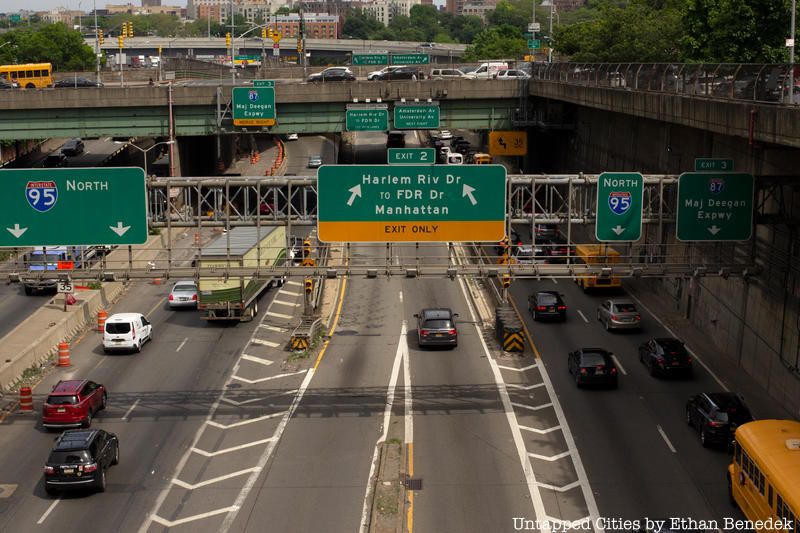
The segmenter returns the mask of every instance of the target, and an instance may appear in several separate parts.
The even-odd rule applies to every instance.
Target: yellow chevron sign
[[[307,350],[309,347],[309,342],[307,337],[291,337],[291,349],[296,351],[303,350]]]
[[[524,351],[524,343],[523,338],[521,332],[506,332],[504,338],[503,343],[503,347],[504,351],[511,352],[520,352]]]

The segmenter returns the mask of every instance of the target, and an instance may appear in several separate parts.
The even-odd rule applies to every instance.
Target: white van
[[[447,155],[447,165],[463,165],[463,154],[455,152],[452,152]]]
[[[508,62],[498,61],[493,61],[491,62],[483,62],[475,71],[465,74],[465,77],[473,79],[480,79],[495,78],[498,72],[509,69]]]
[[[140,313],[118,313],[109,317],[106,321],[103,333],[103,346],[105,354],[113,351],[128,350],[140,352],[144,343],[152,339],[152,326],[146,318]]]

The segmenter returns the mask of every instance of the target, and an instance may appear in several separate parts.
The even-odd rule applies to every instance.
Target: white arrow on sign
[[[707,228],[709,232],[713,235],[716,235],[722,228],[716,226],[716,225],[712,225],[714,226]]]
[[[620,226],[620,225],[615,226],[617,227],[612,228],[612,231],[618,236],[622,234],[625,230],[625,228]]]
[[[347,204],[348,206],[352,206],[353,203],[356,196],[360,197],[362,196],[361,192],[361,188],[360,184],[348,189],[351,194],[350,198],[348,199]]]
[[[470,201],[473,206],[477,204],[477,200],[475,198],[472,193],[476,190],[476,189],[464,183],[463,188],[462,197],[468,197]]]
[[[21,236],[27,231],[28,227],[22,228],[21,229],[18,223],[14,224],[14,228],[5,228],[16,238],[22,237]]]
[[[130,226],[123,226],[121,221],[118,221],[117,226],[109,226],[109,228],[113,231],[120,237],[122,237],[130,228]]]

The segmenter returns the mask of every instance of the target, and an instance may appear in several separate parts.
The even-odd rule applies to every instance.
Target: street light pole
[[[96,4],[96,0],[94,0],[93,3],[94,25],[95,29],[95,48],[96,70],[96,79],[98,87],[101,82],[100,75],[100,59],[99,36],[98,22],[97,15]]]
[[[796,10],[796,0],[792,0],[792,7],[790,29],[790,34],[791,44],[789,52],[790,52],[789,93],[789,102],[790,104],[794,103],[794,86],[795,80],[794,76],[795,62],[795,48],[796,28],[795,24]]]
[[[235,77],[236,79],[235,64],[235,31],[234,12],[233,14],[234,7],[233,0],[231,0],[230,3],[229,18],[230,16],[231,38],[231,67],[232,85],[235,86],[236,84]]]
[[[147,153],[151,150],[155,148],[160,145],[171,145],[175,143],[175,140],[169,140],[156,143],[148,148],[144,149],[132,143],[128,143],[128,145],[138,150],[143,154],[144,164],[143,168],[146,179],[148,176],[148,166]]]

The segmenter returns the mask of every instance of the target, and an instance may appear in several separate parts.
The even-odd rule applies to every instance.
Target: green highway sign
[[[388,108],[387,104],[382,104],[368,107],[360,106],[352,106],[348,105],[346,111],[346,120],[345,129],[352,132],[359,131],[388,131]]]
[[[537,39],[529,39],[527,42],[527,47],[530,49],[540,49],[541,47],[541,40]]]
[[[426,65],[430,64],[430,58],[429,54],[415,53],[407,53],[403,54],[391,54],[391,65]]]
[[[597,186],[597,213],[595,227],[595,238],[601,242],[626,242],[637,241],[641,238],[644,179],[640,173],[626,172],[606,172],[599,175]]]
[[[534,33],[532,32],[527,32],[523,34],[526,39],[533,39],[534,37]]]
[[[389,164],[420,165],[436,163],[435,148],[388,148],[387,160]]]
[[[318,238],[324,242],[429,242],[500,241],[505,233],[506,169],[501,165],[415,165],[403,166],[381,165],[323,165],[318,172]]]
[[[745,241],[751,239],[752,233],[754,186],[755,180],[751,174],[722,172],[696,172],[680,174],[678,184],[676,232],[677,239],[681,241]]]
[[[389,58],[388,53],[376,54],[357,53],[353,51],[352,58],[352,65],[356,66],[367,65],[371,66],[376,65],[389,65]]]
[[[68,168],[0,170],[0,218],[2,222],[1,247],[73,245],[124,245],[145,243],[148,235],[146,191],[144,171],[140,168]]]
[[[412,104],[395,104],[393,120],[394,128],[401,129],[438,129],[440,126],[440,109],[438,103],[434,104],[428,103],[414,103]]]
[[[262,58],[261,57],[260,55],[238,55],[234,57],[236,61],[258,61]]]
[[[276,122],[275,95],[274,81],[272,86],[234,87],[232,95],[233,120],[234,126],[273,126]],[[266,83],[270,80],[259,80],[260,83]]]
[[[274,88],[275,84],[276,83],[272,80],[253,80],[253,87],[258,88]]]
[[[696,172],[711,171],[717,171],[730,172],[734,170],[734,159],[704,158],[696,158],[694,161],[694,169]]]

